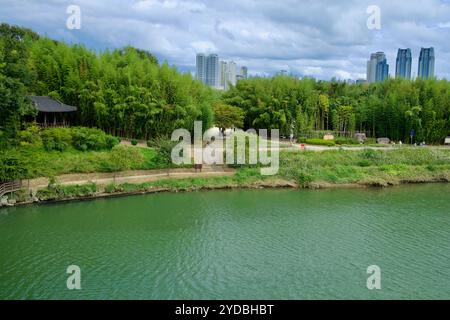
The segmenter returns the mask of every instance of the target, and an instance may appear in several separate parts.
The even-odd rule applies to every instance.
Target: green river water
[[[231,191],[149,195],[59,204],[0,209],[0,299],[291,299],[450,299],[450,184],[435,184],[396,187],[387,189],[329,190],[317,191],[295,190]],[[368,276],[366,268],[374,264],[381,268],[381,290],[368,290],[366,283]],[[81,268],[81,290],[68,290],[66,269],[71,264]]]

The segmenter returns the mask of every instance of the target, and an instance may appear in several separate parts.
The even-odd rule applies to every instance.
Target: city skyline
[[[230,86],[235,86],[238,80],[241,79],[247,78],[248,74],[248,68],[245,66],[241,66],[238,73],[238,65],[233,61],[226,61],[220,60],[219,55],[215,53],[212,53],[207,55],[203,53],[197,53],[196,58],[196,67],[195,78],[207,85],[214,88],[224,90],[228,90]]]
[[[219,52],[223,59],[248,66],[251,75],[274,75],[280,70],[286,70],[288,74],[312,77],[322,80],[365,78],[367,57],[372,52],[383,50],[393,76],[398,48],[434,47],[436,52],[436,77],[450,79],[450,44],[447,39],[450,28],[450,0],[424,0],[419,3],[400,1],[381,0],[377,2],[381,11],[381,25],[379,30],[370,30],[367,26],[367,6],[374,4],[368,0],[358,1],[354,0],[340,1],[339,6],[324,0],[315,2],[311,5],[297,1],[282,1],[274,5],[271,1],[231,0],[228,5],[200,0],[158,0],[98,1],[77,0],[70,2],[80,6],[82,17],[81,30],[67,30],[66,25],[68,1],[24,1],[1,0],[0,21],[31,28],[43,35],[75,44],[80,43],[98,51],[123,47],[129,45],[152,52],[162,62],[166,61],[184,72],[195,73],[195,61],[191,58],[199,52]],[[415,65],[418,51],[413,52]],[[412,77],[418,70],[413,66]],[[305,10],[292,10],[300,6]]]
[[[414,64],[414,54],[410,47],[405,49],[399,48],[397,52],[397,57],[395,61],[395,73],[389,71],[389,64],[387,59],[385,53],[381,51],[371,54],[370,58],[367,62],[366,82],[373,83],[383,81],[389,78],[401,78],[409,80],[413,80],[417,78],[429,79],[435,77],[435,52],[433,47],[427,48],[422,47],[419,54],[416,59],[417,63]],[[417,73],[412,73],[413,66],[417,66]]]

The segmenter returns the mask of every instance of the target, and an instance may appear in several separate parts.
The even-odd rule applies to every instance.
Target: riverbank
[[[135,170],[113,173],[98,173],[61,175],[55,179],[41,178],[30,180],[29,189],[15,194],[10,204],[22,204],[77,200],[160,192],[187,192],[203,190],[239,189],[287,188],[302,189],[388,187],[402,184],[450,182],[450,150],[444,149],[410,148],[387,151],[367,149],[363,150],[334,150],[318,152],[290,152],[284,151],[280,153],[280,166],[278,174],[274,176],[261,176],[259,167],[243,166],[232,168],[219,166],[215,167],[206,166],[201,173],[189,168],[158,170]]]
[[[54,190],[45,189],[45,196],[41,198],[37,197],[21,197],[21,200],[2,206],[5,208],[13,206],[22,206],[36,204],[46,204],[93,200],[98,199],[124,197],[136,195],[154,194],[161,193],[183,193],[205,191],[232,190],[295,189],[356,189],[371,188],[373,189],[391,187],[409,184],[426,184],[449,183],[450,179],[446,179],[414,180],[407,180],[384,185],[357,183],[334,184],[323,182],[317,183],[313,183],[306,188],[299,185],[294,182],[279,179],[275,179],[268,181],[259,181],[252,183],[232,184],[234,183],[214,184],[213,178],[209,178],[207,184],[199,183],[197,185],[193,179],[178,180],[179,186],[173,185],[175,182],[169,179],[159,181],[162,185],[166,184],[166,186],[152,186],[148,184],[132,184],[128,183],[116,186],[110,190],[111,186],[105,187],[99,186],[92,184],[82,186],[77,185],[72,188],[58,188]]]

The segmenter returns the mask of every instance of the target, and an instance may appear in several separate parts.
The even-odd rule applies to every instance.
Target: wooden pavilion
[[[69,125],[74,113],[77,111],[77,107],[67,105],[47,96],[29,96],[33,104],[38,111],[38,113],[35,119],[37,124],[42,127],[64,127]]]

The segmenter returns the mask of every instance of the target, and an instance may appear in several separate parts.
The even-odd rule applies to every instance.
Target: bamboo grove
[[[422,80],[410,81],[394,79],[374,84],[349,84],[337,81],[326,82],[309,79],[299,80],[291,77],[282,76],[273,78],[255,78],[241,81],[222,97],[226,103],[242,108],[245,113],[245,126],[255,128],[280,128],[282,134],[288,136],[292,130],[300,136],[304,132],[316,130],[322,131],[355,132],[365,132],[374,137],[386,137],[398,141],[408,141],[410,129],[414,129],[418,139],[433,143],[442,143],[445,137],[450,134],[450,82],[443,80]]]
[[[2,24],[0,30],[0,141],[12,137],[34,113],[27,95],[47,95],[69,104],[78,107],[75,124],[90,127],[96,127],[116,136],[143,139],[166,137],[176,128],[192,129],[194,120],[202,120],[204,129],[214,125],[214,107],[219,104],[242,108],[244,117],[244,129],[280,129],[282,135],[288,135],[292,132],[298,136],[307,131],[365,132],[374,137],[386,137],[407,142],[410,129],[414,129],[418,139],[431,143],[441,143],[450,132],[450,83],[445,80],[423,80],[409,81],[393,79],[381,83],[352,85],[338,81],[320,81],[282,76],[270,78],[253,78],[240,81],[227,92],[220,93],[203,85],[188,73],[182,73],[165,63],[160,64],[151,53],[130,47],[98,53],[79,45],[69,45],[40,36],[30,30]]]
[[[21,120],[17,117],[27,115],[27,95],[35,95],[50,96],[67,104],[79,107],[74,124],[91,127],[96,127],[114,135],[123,137],[147,139],[169,135],[175,128],[184,128],[191,129],[195,120],[202,120],[205,127],[212,127],[213,114],[211,106],[219,96],[211,89],[194,80],[190,74],[181,73],[166,63],[159,64],[156,58],[148,52],[128,47],[121,49],[96,53],[79,45],[70,46],[64,43],[41,37],[29,30],[2,24],[0,28],[0,93],[4,101],[1,107],[1,112],[8,110],[8,116],[1,119],[0,126],[5,127]]]

